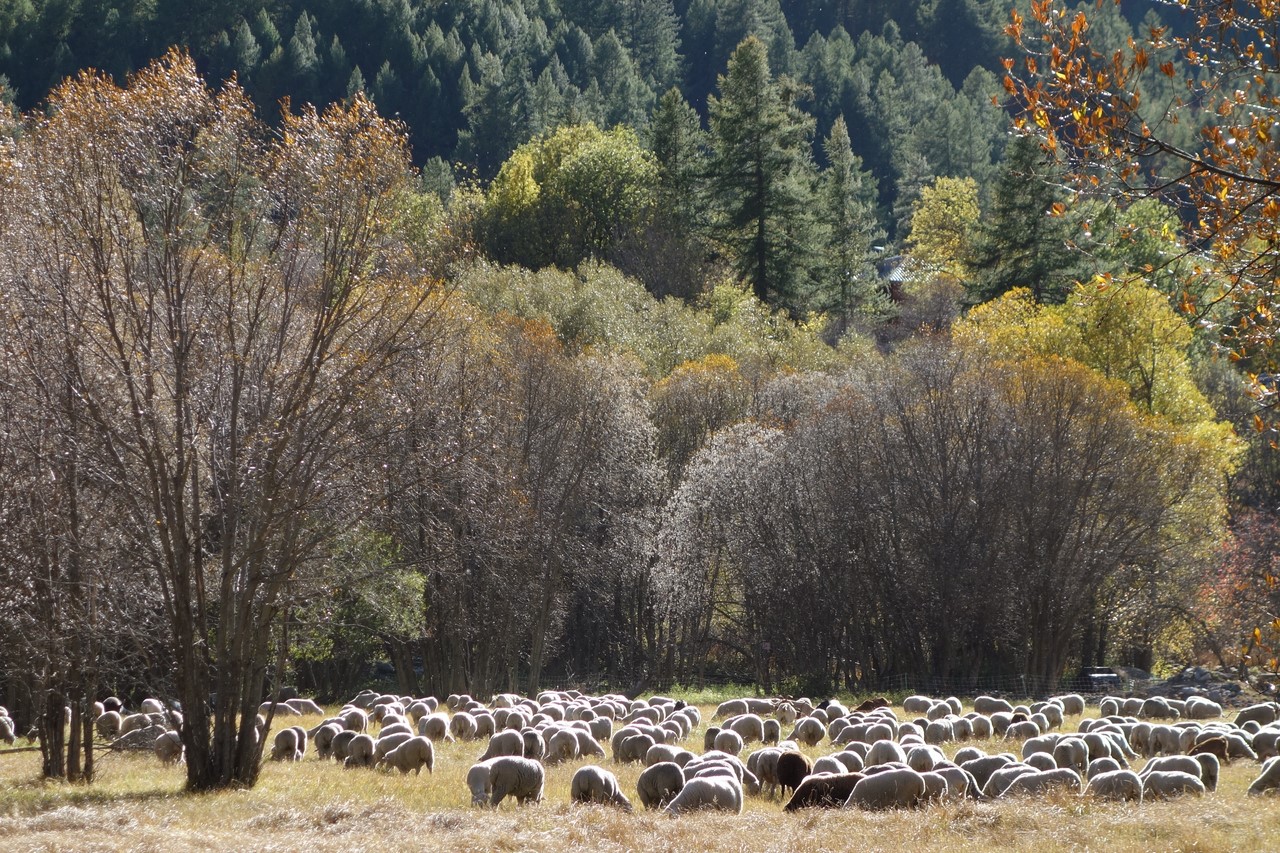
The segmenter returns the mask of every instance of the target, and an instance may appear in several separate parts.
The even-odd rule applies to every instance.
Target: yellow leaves
[[[1054,217],[1060,217],[1064,214],[1066,209],[1064,204],[1060,202],[1054,202],[1051,206],[1049,213]]]
[[[1173,78],[1175,75],[1175,69],[1173,63],[1170,61],[1166,61],[1160,65],[1160,70],[1166,77]]]
[[[1267,427],[1266,424],[1259,414],[1255,414],[1253,417],[1253,425],[1256,432],[1261,433],[1265,432]]]

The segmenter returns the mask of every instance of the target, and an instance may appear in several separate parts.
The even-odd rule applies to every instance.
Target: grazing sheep
[[[1091,779],[1103,773],[1113,772],[1117,770],[1124,769],[1117,760],[1111,757],[1105,757],[1092,760],[1088,765],[1086,773],[1087,778]]]
[[[1252,796],[1262,795],[1267,792],[1280,789],[1280,757],[1272,757],[1266,761],[1258,778],[1253,781],[1248,789],[1247,793]]]
[[[974,709],[976,713],[986,716],[999,712],[1013,713],[1013,705],[1006,700],[985,695],[975,697],[973,704]]]
[[[282,730],[275,735],[270,755],[270,759],[274,761],[301,761],[305,748],[305,740],[300,740],[298,734],[299,730],[293,726]],[[302,736],[305,738],[305,731]]]
[[[715,726],[710,726],[704,733],[703,748],[704,752],[714,749],[714,742],[717,735],[722,731],[721,727]]]
[[[978,788],[976,781],[971,775],[952,762],[937,763],[931,773],[942,776],[947,784],[947,797],[957,800],[976,795]]]
[[[524,740],[520,732],[516,731],[506,730],[495,734],[490,737],[485,751],[477,760],[481,762],[496,757],[510,755],[524,757]]]
[[[429,773],[433,773],[434,757],[433,743],[428,738],[419,735],[410,737],[386,753],[376,765],[381,768],[395,768],[405,775],[411,770],[418,776],[421,770],[425,765]]]
[[[1201,753],[1193,756],[1200,765],[1201,770],[1200,777],[1209,792],[1215,792],[1220,774],[1220,764],[1218,758],[1210,753]]]
[[[1078,794],[1081,789],[1081,778],[1075,771],[1068,768],[1056,768],[1017,776],[1003,791],[1002,796],[1013,796],[1044,793],[1053,790],[1066,788]]]
[[[449,720],[449,731],[455,740],[471,740],[476,738],[478,729],[475,717],[464,711],[459,711]]]
[[[1236,716],[1233,724],[1238,728],[1243,727],[1246,722],[1253,722],[1264,726],[1274,722],[1280,717],[1280,704],[1269,702],[1263,702],[1241,709]]]
[[[1090,761],[1089,750],[1085,741],[1075,737],[1064,737],[1054,745],[1052,752],[1054,760],[1058,766],[1072,769],[1078,774],[1082,776],[1086,774]]]
[[[154,745],[154,752],[161,762],[167,765],[181,761],[184,749],[179,733],[175,731],[169,731],[157,736]]]
[[[763,720],[761,742],[764,744],[777,744],[781,739],[781,722],[775,719]]]
[[[1143,796],[1143,780],[1135,773],[1124,768],[1100,773],[1091,777],[1083,793],[1100,799],[1142,802]]]
[[[1085,714],[1086,703],[1084,698],[1078,694],[1067,694],[1058,696],[1051,697],[1050,701],[1058,703],[1061,707],[1064,715],[1071,716],[1079,716]]]
[[[1019,739],[1026,739],[1036,737],[1042,733],[1040,726],[1030,720],[1011,722],[1007,727],[1004,733],[1004,738],[1008,740]]]
[[[1023,762],[1033,767],[1038,771],[1046,771],[1058,769],[1058,765],[1056,760],[1051,754],[1039,752],[1026,757]]]
[[[602,716],[598,716],[593,719],[587,721],[590,732],[593,738],[599,742],[608,741],[611,737],[613,731],[612,722],[609,718]]]
[[[344,767],[348,769],[362,767],[373,767],[376,745],[374,740],[369,734],[361,733],[350,739],[346,746],[346,756],[344,760]]]
[[[900,744],[891,740],[884,739],[873,742],[865,758],[865,764],[867,767],[894,762],[906,764],[906,753]]]
[[[737,733],[742,739],[745,744],[764,741],[764,721],[760,716],[753,714],[744,714],[730,719],[725,722],[723,728]]]
[[[1188,794],[1203,795],[1206,791],[1206,787],[1198,775],[1179,771],[1154,771],[1142,777],[1144,799],[1167,798]]]
[[[804,780],[784,807],[784,811],[792,812],[805,808],[842,808],[851,795],[856,784],[866,777],[862,773],[854,772],[845,773],[824,773],[811,775]]]
[[[561,729],[553,733],[546,741],[544,760],[547,765],[554,765],[576,759],[579,755],[578,739],[571,730]]]
[[[814,761],[811,775],[824,774],[841,774],[849,772],[845,765],[839,760],[832,755],[827,755],[820,757]]]
[[[655,740],[648,734],[639,733],[622,737],[617,743],[614,750],[614,761],[621,763],[642,762],[649,749],[655,745]]]
[[[546,745],[545,740],[541,732],[533,728],[526,728],[521,731],[521,736],[524,744],[523,757],[529,759],[540,761],[544,756],[546,752]]]
[[[493,715],[485,711],[479,711],[473,714],[476,726],[474,739],[488,737],[495,733],[496,729],[496,725]]]
[[[407,723],[395,722],[390,722],[379,729],[379,737],[383,737],[398,734],[414,735],[413,729]]]
[[[452,742],[454,739],[449,730],[449,718],[442,713],[432,713],[419,719],[416,725],[417,733],[434,741],[443,740]]]
[[[595,765],[586,765],[577,770],[571,780],[570,801],[577,803],[596,803],[618,806],[629,812],[633,810],[632,804],[622,792],[616,777],[612,772]]]
[[[744,739],[735,731],[727,729],[723,729],[716,736],[714,740],[713,748],[718,751],[725,752],[732,755],[739,755],[744,747]]]
[[[905,698],[902,704],[904,711],[908,714],[927,714],[934,704],[934,700],[929,697],[921,695],[914,695]]]
[[[467,784],[471,792],[473,805],[497,807],[506,796],[512,796],[522,805],[531,801],[538,802],[542,799],[545,776],[544,768],[540,762],[522,757],[502,756],[472,765],[467,775]]]
[[[694,778],[686,781],[682,789],[675,795],[664,809],[664,813],[670,816],[675,816],[696,810],[718,810],[741,814],[743,799],[742,785],[732,776],[721,775]]]
[[[1259,731],[1253,736],[1252,746],[1258,756],[1258,760],[1262,761],[1280,754],[1280,729],[1268,728]],[[1224,760],[1223,756],[1218,756]]]
[[[363,710],[356,708],[349,708],[342,711],[339,716],[345,729],[360,733],[368,730],[368,717]]]
[[[127,715],[123,717],[121,723],[118,734],[119,737],[133,731],[144,729],[153,724],[148,714],[141,713]]]
[[[640,775],[637,781],[637,792],[641,803],[645,809],[662,808],[674,798],[685,785],[685,778],[681,766],[673,762],[660,762],[647,768]]]
[[[359,733],[349,730],[344,730],[333,737],[331,745],[331,755],[336,761],[344,762],[348,755],[350,743]]]
[[[908,768],[894,768],[865,777],[856,783],[846,803],[847,807],[856,807],[868,810],[879,810],[895,808],[910,808],[919,803],[926,793],[926,783],[922,775]]]
[[[810,716],[802,719],[797,722],[793,731],[787,739],[796,741],[811,747],[819,743],[826,735],[826,727],[824,723],[815,717]]]
[[[414,736],[406,732],[398,732],[385,736],[381,736],[375,740],[374,761],[375,766],[381,762],[384,756]]]
[[[333,753],[333,741],[343,730],[340,723],[335,722],[322,725],[316,730],[312,739],[315,745],[317,753],[320,759],[328,759]]]
[[[99,736],[110,741],[119,735],[121,728],[122,719],[119,711],[105,711],[95,719],[95,728]],[[11,739],[7,742],[12,743]]]
[[[301,715],[314,715],[323,716],[325,712],[322,707],[312,700],[305,698],[295,698],[286,700],[285,704],[296,711]]]
[[[982,791],[983,795],[989,798],[997,798],[1003,796],[1005,790],[1020,776],[1040,772],[1030,765],[1018,762],[1009,764],[994,771],[983,786]]]
[[[1193,756],[1205,754],[1212,755],[1224,762],[1229,759],[1229,745],[1227,739],[1220,735],[1214,735],[1196,742],[1187,753]]]
[[[579,757],[598,757],[602,758],[606,755],[605,751],[599,742],[593,737],[589,731],[583,730],[577,727],[570,729],[578,743],[578,753]]]
[[[784,795],[789,792],[793,793],[806,776],[812,774],[812,763],[808,756],[796,751],[787,750],[781,752],[778,758],[775,772],[778,783]]]

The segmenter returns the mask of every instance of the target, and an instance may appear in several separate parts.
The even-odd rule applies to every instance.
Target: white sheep
[[[1280,757],[1272,757],[1266,761],[1258,778],[1253,781],[1248,789],[1247,794],[1254,796],[1261,795],[1269,791],[1280,789]]]
[[[664,813],[670,816],[675,816],[692,811],[710,809],[741,814],[743,804],[743,789],[741,783],[731,775],[719,775],[690,778],[664,809]]]
[[[1079,716],[1085,714],[1086,703],[1084,698],[1078,694],[1066,694],[1053,697],[1049,701],[1055,701],[1062,707],[1064,715],[1071,716]]]
[[[1017,763],[1014,757],[1008,754],[999,754],[980,757],[960,762],[960,766],[974,777],[980,789],[984,788],[992,775],[997,771],[1011,764]]]
[[[997,712],[1013,713],[1013,705],[1006,700],[985,695],[982,695],[975,698],[973,704],[975,712],[982,715],[987,716]]]
[[[344,760],[344,767],[348,769],[362,767],[373,767],[376,745],[374,739],[366,733],[360,733],[351,738],[346,745],[346,756]]]
[[[496,757],[507,755],[524,756],[524,741],[522,735],[517,731],[506,730],[495,734],[490,737],[485,752],[476,760],[483,761]]]
[[[340,722],[329,722],[317,728],[312,738],[319,758],[324,759],[331,757],[333,749],[333,741],[343,730]]]
[[[685,784],[685,779],[682,767],[674,762],[660,762],[645,769],[637,780],[637,793],[644,809],[654,809],[663,807],[678,794]]]
[[[575,727],[570,730],[577,740],[579,757],[598,757],[603,758],[606,754],[604,749],[600,743],[592,736],[589,730],[585,730]]]
[[[741,753],[744,747],[744,742],[742,737],[735,731],[728,729],[722,729],[716,736],[712,747],[716,750],[737,756]]]
[[[449,722],[449,732],[456,740],[470,740],[475,739],[478,730],[475,717],[465,711],[459,711],[453,715]]]
[[[411,736],[386,753],[378,763],[378,766],[387,768],[394,767],[405,775],[411,770],[418,776],[424,765],[431,774],[434,764],[434,748],[430,740],[422,736]]]
[[[1001,796],[1013,796],[1044,793],[1052,790],[1067,789],[1079,794],[1081,787],[1081,777],[1069,768],[1055,768],[1017,776],[1002,792]]]
[[[311,699],[305,698],[291,698],[284,703],[302,715],[324,715],[324,709]]]
[[[375,742],[374,759],[374,764],[376,765],[381,762],[385,755],[413,737],[412,733],[404,732],[397,732],[392,734],[378,737]]]
[[[1241,709],[1237,714],[1233,724],[1237,727],[1243,727],[1246,722],[1253,722],[1264,726],[1274,722],[1280,717],[1280,704],[1271,702],[1263,702]]]
[[[1088,782],[1083,793],[1100,799],[1129,801],[1131,800],[1141,802],[1143,798],[1143,781],[1135,772],[1125,769],[1117,769],[1093,775]]]
[[[122,721],[122,717],[118,711],[105,711],[95,719],[95,728],[99,736],[105,739],[110,740],[118,736],[120,732]]]
[[[1046,771],[1058,769],[1058,764],[1052,754],[1038,752],[1026,757],[1023,762],[1033,767],[1038,771]]]
[[[541,762],[521,757],[503,756],[474,764],[467,773],[467,784],[471,792],[473,805],[497,807],[506,796],[513,796],[521,806],[531,801],[538,802],[542,800],[545,775]]]
[[[299,728],[291,727],[279,731],[274,738],[270,758],[274,761],[298,761],[302,759],[305,749],[305,739],[299,740]],[[302,736],[305,738],[305,731]]]
[[[334,736],[330,745],[331,755],[336,761],[344,762],[347,756],[350,743],[359,733],[349,730],[343,730]]]
[[[736,732],[742,739],[744,744],[755,742],[762,742],[764,737],[764,720],[756,714],[743,714],[725,721],[723,728]]]
[[[521,735],[524,745],[523,757],[529,759],[540,761],[545,755],[546,751],[546,743],[542,734],[539,730],[532,728],[526,728],[521,731]]]
[[[572,731],[567,729],[560,729],[552,733],[546,740],[546,749],[544,755],[544,760],[547,765],[554,765],[578,758],[579,752],[578,739]]]
[[[1064,737],[1054,745],[1052,753],[1057,766],[1073,769],[1078,775],[1084,776],[1087,772],[1090,761],[1089,749],[1087,744],[1083,739],[1075,737]]]
[[[596,803],[618,806],[629,812],[634,808],[621,790],[617,778],[612,772],[595,765],[586,765],[577,770],[571,779],[570,800],[576,803]]]
[[[626,763],[642,761],[650,748],[656,743],[649,734],[637,733],[635,734],[628,734],[614,740],[613,758],[615,762]],[[625,728],[619,732],[625,732]]]
[[[922,775],[908,768],[894,768],[868,776],[857,782],[847,801],[847,806],[871,810],[912,807],[918,804],[926,794],[927,786]]]
[[[1166,798],[1188,794],[1203,795],[1206,791],[1206,787],[1198,775],[1179,771],[1154,771],[1142,777],[1144,799],[1161,798]]]
[[[175,731],[168,731],[158,736],[153,747],[156,756],[166,765],[175,763],[182,760],[184,749],[179,733]]]
[[[872,744],[864,761],[867,767],[893,762],[906,763],[906,754],[902,746],[897,742],[885,739],[886,740],[878,740]]]
[[[983,795],[989,798],[997,798],[1003,796],[1005,790],[1020,776],[1040,772],[1033,766],[1019,762],[1014,762],[994,771],[983,786],[982,791]]]

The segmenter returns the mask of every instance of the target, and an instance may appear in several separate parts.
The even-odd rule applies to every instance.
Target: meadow
[[[0,753],[0,848],[6,851],[227,850],[347,851],[376,849],[478,851],[667,851],[901,850],[926,851],[987,850],[1016,851],[1077,850],[1138,851],[1280,850],[1280,797],[1246,797],[1245,790],[1258,773],[1258,764],[1239,760],[1223,768],[1218,790],[1204,797],[1134,805],[1098,802],[1070,795],[1004,801],[947,803],[902,812],[818,811],[786,814],[779,798],[749,797],[742,816],[706,813],[675,819],[641,811],[629,814],[610,807],[569,805],[569,780],[586,759],[548,768],[544,802],[523,809],[508,801],[495,811],[472,808],[463,777],[485,746],[482,742],[437,743],[434,774],[418,776],[345,769],[310,752],[301,764],[267,763],[254,789],[199,795],[185,794],[183,767],[163,767],[151,753],[99,753],[99,778],[91,787],[42,782],[38,777],[38,752]],[[632,800],[641,766],[596,759],[615,773]],[[696,752],[715,706],[702,704],[704,723],[689,740]],[[967,742],[993,753],[1013,748],[1006,740]],[[805,751],[814,757],[833,751],[828,741]],[[1062,729],[1074,731],[1079,718],[1070,716]],[[310,728],[322,718],[306,717],[300,723]],[[959,744],[943,748],[951,756]]]

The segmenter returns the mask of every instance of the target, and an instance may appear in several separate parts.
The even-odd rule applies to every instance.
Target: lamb
[[[580,803],[598,803],[618,806],[629,812],[633,810],[632,804],[622,792],[616,776],[608,770],[595,765],[587,765],[578,769],[572,778],[570,796],[571,802]]]
[[[473,805],[497,807],[505,797],[513,796],[521,806],[529,802],[540,802],[543,795],[545,772],[541,762],[521,757],[503,756],[474,764],[467,773],[467,784],[471,792]]]
[[[668,803],[681,791],[685,784],[684,774],[681,766],[672,762],[660,762],[647,768],[640,775],[637,781],[637,792],[641,803],[645,809],[662,808]]]
[[[301,761],[305,751],[306,739],[305,731],[295,727],[291,727],[282,730],[276,734],[270,756],[272,761]],[[301,730],[302,738],[298,736]]]
[[[1097,774],[1090,778],[1084,792],[1085,795],[1090,795],[1099,799],[1133,801],[1141,802],[1143,798],[1143,780],[1131,770],[1119,769]]]
[[[1166,798],[1188,794],[1203,795],[1206,791],[1206,787],[1198,775],[1179,771],[1162,771],[1156,770],[1142,777],[1144,799],[1159,798]]]
[[[422,736],[412,736],[385,754],[377,766],[388,768],[393,767],[399,770],[403,774],[407,774],[411,770],[418,776],[423,766],[427,767],[428,773],[433,773],[434,757],[433,745],[430,740]]]
[[[856,783],[846,803],[847,807],[857,807],[868,810],[877,810],[912,807],[919,803],[926,793],[926,783],[922,775],[908,768],[893,768],[864,778]]]
[[[343,766],[348,769],[360,767],[373,767],[376,744],[374,740],[369,734],[361,733],[350,739],[346,746],[346,755]]]
[[[1252,796],[1258,796],[1270,791],[1280,789],[1280,757],[1272,757],[1266,761],[1258,778],[1253,781],[1248,789],[1247,793]]]
[[[734,776],[721,775],[689,779],[664,809],[664,813],[670,816],[675,816],[696,810],[711,809],[741,814],[743,801],[743,788]]]
[[[554,732],[546,741],[546,748],[544,760],[549,766],[576,759],[579,755],[579,747],[577,738],[571,730],[561,729]]]
[[[173,764],[182,760],[184,747],[178,732],[169,731],[157,736],[154,745],[154,751],[158,758],[166,765]]]

